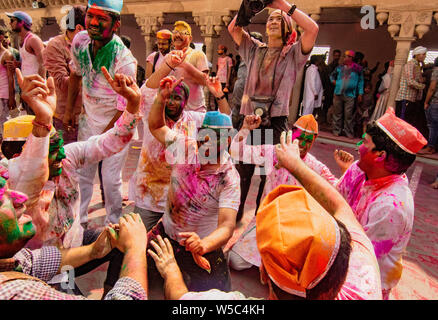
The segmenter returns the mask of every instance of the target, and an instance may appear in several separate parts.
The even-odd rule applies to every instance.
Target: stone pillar
[[[224,24],[226,27],[231,19],[230,13],[193,13],[195,23],[200,27],[202,38],[203,36],[206,47],[206,55],[208,60],[213,64],[214,52],[216,45],[216,38],[219,38],[220,32],[223,30]]]
[[[397,93],[399,88],[401,76],[403,71],[403,68],[408,58],[411,44],[415,39],[414,37],[397,37],[393,38],[397,41],[396,53],[394,61],[394,65],[393,74],[391,82],[387,106],[391,107],[395,109],[395,101]]]
[[[428,30],[432,20],[433,11],[390,11],[388,19],[388,31],[397,42],[396,51],[394,62],[394,69],[389,94],[388,102],[387,106],[395,108],[395,101],[400,84],[400,81],[403,70],[403,68],[407,61],[412,42],[416,40],[415,33],[421,39]],[[387,16],[383,12],[379,12],[377,16],[379,23],[383,24]]]
[[[146,56],[148,56],[152,51],[154,44],[156,33],[159,29],[159,26],[163,24],[164,19],[161,13],[158,15],[153,15],[155,16],[143,14],[135,14],[137,24],[141,27],[143,36],[144,36],[146,45]]]

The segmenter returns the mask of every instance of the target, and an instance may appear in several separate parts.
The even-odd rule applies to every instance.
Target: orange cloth
[[[310,289],[317,285],[327,272],[335,259],[339,249],[340,239],[340,233],[335,219],[302,187],[285,185],[280,185],[275,189],[264,199],[256,216],[256,230],[257,246],[261,256],[262,264],[272,281],[280,288],[288,293],[304,297],[306,296],[306,289]]]
[[[312,114],[308,114],[308,115],[301,116],[294,124],[294,126],[303,131],[305,131],[311,133],[318,134],[318,124],[313,115]]]
[[[401,119],[396,116],[393,108],[389,107],[384,115],[377,120],[376,121],[377,125],[402,149],[407,152],[411,154],[415,154],[424,147],[427,143],[427,141],[417,129],[408,123]]]
[[[172,38],[172,32],[170,30],[166,29],[162,29],[157,32],[156,36],[158,39],[171,40]]]

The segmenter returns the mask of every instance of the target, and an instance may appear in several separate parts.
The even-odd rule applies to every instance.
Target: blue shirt
[[[363,75],[362,68],[356,64],[353,64],[349,67],[342,65],[338,66],[330,75],[330,79],[332,82],[336,80],[336,83],[334,93],[336,95],[342,95],[355,98],[358,95],[363,95],[363,90],[364,80]]]

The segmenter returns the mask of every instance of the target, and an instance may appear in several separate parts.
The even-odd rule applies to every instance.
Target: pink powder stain
[[[374,242],[374,240],[372,243],[374,247],[375,253],[378,260],[381,256],[382,256],[390,252],[390,251],[394,245],[394,243],[390,239],[388,240],[383,240],[378,242]]]

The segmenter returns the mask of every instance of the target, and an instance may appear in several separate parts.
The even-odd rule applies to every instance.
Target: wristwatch
[[[290,16],[294,13],[295,9],[297,8],[295,4],[294,5],[293,4],[291,8],[287,13],[287,15]]]

